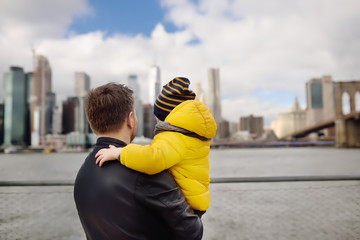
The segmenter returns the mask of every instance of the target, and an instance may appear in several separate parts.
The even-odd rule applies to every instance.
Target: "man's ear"
[[[135,127],[135,117],[134,112],[130,112],[127,118],[127,123],[128,127],[132,129],[133,128]]]

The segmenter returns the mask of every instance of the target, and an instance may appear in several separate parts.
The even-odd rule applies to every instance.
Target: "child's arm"
[[[145,146],[134,144],[130,144],[125,147],[122,151],[120,157],[120,162],[127,167],[140,172],[152,175],[158,173],[175,165],[182,160],[182,154],[185,150],[185,145],[180,138],[174,137],[167,135],[166,138],[156,136],[150,145],[145,145]]]
[[[122,150],[122,148],[116,148],[115,146],[111,145],[110,144],[108,149],[105,148],[98,151],[95,156],[96,160],[96,164],[99,164],[100,168],[106,161],[117,160]]]

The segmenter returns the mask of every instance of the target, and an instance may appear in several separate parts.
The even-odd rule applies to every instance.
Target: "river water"
[[[211,184],[211,206],[203,218],[205,230],[204,239],[356,239],[360,239],[360,181],[322,183],[315,182],[299,183],[257,183]],[[227,177],[251,177],[296,176],[360,175],[360,149],[314,148],[246,148],[242,149],[211,149],[210,157],[210,178]],[[74,208],[72,197],[72,187],[56,187],[56,189],[47,187],[0,187],[0,239],[85,239]],[[32,153],[28,154],[0,154],[0,181],[42,181],[73,180],[87,153],[55,153],[47,154]]]
[[[247,148],[243,149],[212,149],[209,156],[210,166],[210,177],[248,177],[271,176],[324,175],[343,175],[360,174],[360,149],[315,148]],[[70,180],[74,179],[79,168],[87,155],[87,153],[56,153],[46,154],[33,153],[29,154],[0,154],[0,180]]]

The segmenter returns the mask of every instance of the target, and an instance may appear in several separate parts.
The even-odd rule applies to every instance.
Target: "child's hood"
[[[166,118],[165,121],[171,124],[171,125],[179,127],[195,133],[199,135],[209,139],[214,137],[216,133],[217,126],[215,121],[208,107],[204,104],[198,101],[193,100],[189,100],[180,104],[173,109]]]

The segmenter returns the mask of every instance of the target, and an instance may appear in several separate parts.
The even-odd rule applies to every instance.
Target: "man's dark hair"
[[[93,131],[97,134],[101,134],[113,131],[118,129],[122,126],[126,119],[126,118],[131,111],[134,111],[134,104],[133,91],[126,86],[121,84],[109,83],[91,90],[90,90],[85,99],[85,109],[88,120],[91,127]]]

